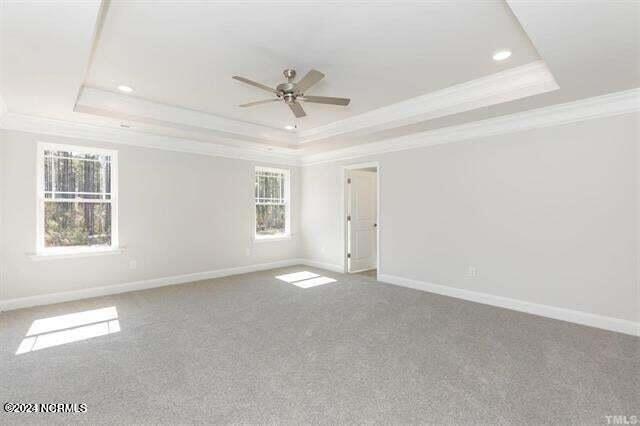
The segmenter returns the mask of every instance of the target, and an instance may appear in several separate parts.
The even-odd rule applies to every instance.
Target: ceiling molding
[[[111,117],[116,116],[121,119],[162,125],[170,127],[188,129],[202,129],[219,133],[227,138],[234,137],[255,142],[281,142],[296,143],[296,136],[287,130],[227,118],[199,111],[164,104],[130,96],[90,87],[83,87],[75,106],[75,111],[92,113],[103,112],[98,114]]]
[[[306,156],[301,150],[264,147],[235,147],[115,128],[58,120],[8,112],[0,116],[0,128],[4,129],[68,137],[171,151],[295,166],[305,166],[354,159],[380,154],[486,137],[564,124],[640,111],[640,88],[606,95],[489,119],[414,134],[402,137]]]
[[[546,127],[562,125],[570,123],[640,111],[640,88],[634,89],[523,112],[469,123],[461,125],[442,128],[377,142],[301,157],[301,164],[305,166],[347,160],[380,154],[461,141]]]
[[[294,165],[299,165],[298,154],[293,150],[287,150],[264,146],[262,149],[254,148],[235,147],[153,134],[82,123],[77,123],[9,112],[0,117],[0,128],[4,129],[74,138],[163,150],[254,161],[277,164]]]
[[[559,86],[543,60],[531,63],[450,87],[361,114],[350,118],[296,133],[273,127],[231,119],[203,112],[177,107],[90,87],[83,87],[74,111],[185,130],[205,130],[223,138],[263,143],[301,144],[346,134],[367,134],[475,109],[556,90]]]
[[[544,61],[540,60],[481,78],[459,84],[421,96],[403,101],[327,125],[299,132],[300,143],[307,143],[349,133],[359,132],[365,134],[415,123],[526,97],[559,89],[553,76]]]

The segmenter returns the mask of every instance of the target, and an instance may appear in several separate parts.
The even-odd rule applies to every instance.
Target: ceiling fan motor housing
[[[287,103],[291,103],[296,101],[296,97],[302,94],[297,91],[297,85],[293,81],[296,75],[296,71],[293,69],[285,69],[282,74],[287,78],[288,82],[280,84],[275,88],[279,92],[278,95],[280,97]]]
[[[285,93],[281,96],[285,103],[292,103],[296,101],[296,97],[298,97],[293,93]]]
[[[288,82],[280,84],[275,88],[278,92],[278,96],[282,98],[286,103],[290,103],[295,101],[298,94],[297,92],[297,88],[295,83]]]

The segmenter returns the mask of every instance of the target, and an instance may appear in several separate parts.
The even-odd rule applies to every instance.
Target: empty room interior
[[[0,395],[2,424],[640,424],[640,1],[632,0],[269,1],[0,0]]]

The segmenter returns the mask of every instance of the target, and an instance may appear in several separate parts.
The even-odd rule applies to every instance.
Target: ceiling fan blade
[[[347,98],[330,97],[318,96],[304,96],[302,97],[298,97],[297,99],[302,101],[315,103],[328,104],[336,105],[345,106],[349,105],[351,99]]]
[[[260,101],[256,101],[244,104],[239,105],[239,107],[249,107],[262,104],[280,101],[281,100],[277,98],[273,98],[273,99],[262,100]]]
[[[278,92],[274,89],[265,85],[239,76],[233,76],[232,78],[236,80],[262,89],[277,94]]]
[[[299,93],[303,93],[312,86],[314,85],[324,78],[324,74],[316,70],[311,69],[297,84],[296,82],[297,89]]]
[[[292,103],[288,103],[288,105],[295,116],[297,118],[303,117],[307,115],[306,114],[304,110],[300,104],[296,102],[290,102]]]

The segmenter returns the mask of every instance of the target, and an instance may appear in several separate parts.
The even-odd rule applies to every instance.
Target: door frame
[[[376,222],[377,225],[376,230],[376,261],[377,275],[381,274],[381,234],[380,230],[382,225],[381,222],[381,180],[382,174],[381,167],[378,161],[372,161],[361,163],[351,164],[342,167],[342,180],[343,184],[342,199],[343,209],[342,209],[343,239],[343,255],[344,273],[349,273],[348,253],[349,243],[349,225],[347,219],[349,211],[349,187],[347,181],[348,171],[376,167]]]

